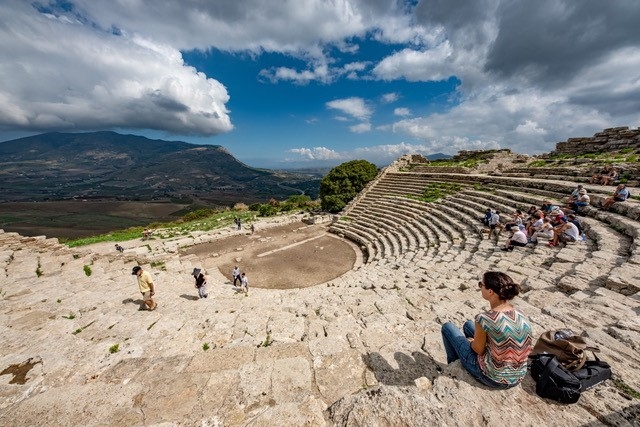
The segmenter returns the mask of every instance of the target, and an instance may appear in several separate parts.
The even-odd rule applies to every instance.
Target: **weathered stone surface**
[[[16,234],[0,233],[0,371],[29,360],[37,361],[19,385],[10,371],[0,377],[0,426],[38,425],[286,426],[565,425],[638,425],[640,404],[621,384],[640,391],[640,305],[637,238],[639,229],[631,209],[593,213],[588,219],[590,240],[563,248],[521,248],[507,254],[481,235],[478,219],[486,205],[507,210],[567,191],[571,183],[510,177],[503,175],[460,174],[451,177],[468,184],[497,186],[495,192],[468,190],[448,208],[442,203],[440,216],[408,199],[384,205],[390,210],[399,205],[394,221],[406,211],[415,228],[413,236],[396,233],[403,227],[383,228],[378,241],[363,242],[373,256],[350,271],[317,287],[277,290],[252,288],[250,298],[235,294],[227,272],[217,268],[220,257],[179,254],[179,245],[212,242],[234,234],[234,230],[194,233],[194,238],[161,239],[127,242],[125,254],[114,254],[112,244],[100,244],[74,251],[51,239],[24,239]],[[558,405],[537,397],[531,377],[511,390],[490,390],[472,379],[457,362],[447,366],[440,331],[442,323],[450,321],[459,326],[487,307],[476,285],[484,270],[505,270],[524,285],[522,294],[514,303],[529,315],[536,337],[546,329],[569,327],[602,349],[599,357],[611,363],[615,379],[584,393],[578,405]],[[158,281],[158,310],[139,313],[140,295],[130,269],[138,263],[149,269]],[[196,300],[190,273],[194,267],[205,267],[209,283],[209,299]],[[401,172],[383,172],[384,179],[400,179],[392,187],[407,194]],[[271,223],[258,224],[260,229],[291,221],[283,216]],[[362,194],[352,208],[369,200]],[[375,182],[365,190],[375,194]],[[387,195],[373,199],[382,205]],[[421,239],[425,250],[415,250]],[[88,277],[84,265],[93,271]]]

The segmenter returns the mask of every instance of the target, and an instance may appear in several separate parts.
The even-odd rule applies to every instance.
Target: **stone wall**
[[[568,154],[572,156],[582,154],[589,153],[613,151],[618,151],[627,148],[632,148],[639,152],[640,148],[640,128],[632,129],[628,127],[618,127],[614,128],[609,128],[597,133],[592,137],[586,137],[570,138],[566,141],[557,143],[555,151],[551,151],[550,155]]]

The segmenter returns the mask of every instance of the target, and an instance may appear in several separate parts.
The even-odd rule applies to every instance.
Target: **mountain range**
[[[197,145],[184,142],[153,140],[141,136],[125,135],[113,132],[93,132],[89,133],[47,133],[0,143],[0,201],[36,201],[78,199],[156,200],[161,199],[190,199],[209,204],[224,204],[262,202],[272,198],[283,199],[291,195],[304,193],[316,198],[321,176],[305,173],[264,170],[250,167],[237,160],[221,145]]]

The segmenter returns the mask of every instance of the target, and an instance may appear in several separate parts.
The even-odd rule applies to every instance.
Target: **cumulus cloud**
[[[326,103],[327,108],[331,109],[335,109],[351,116],[356,119],[363,120],[368,120],[372,113],[372,111],[366,104],[364,99],[357,97],[350,97],[352,98],[337,99]]]
[[[361,124],[354,125],[349,127],[350,131],[354,133],[362,133],[369,132],[371,129],[371,124],[369,123],[359,123]]]
[[[385,103],[391,103],[395,102],[400,99],[400,95],[398,93],[394,92],[390,93],[387,93],[382,95],[382,102]]]
[[[331,149],[324,147],[316,147],[312,148],[298,148],[289,150],[289,152],[296,154],[303,160],[318,160],[322,161],[327,160],[340,160],[344,158],[343,155]]]
[[[411,113],[410,109],[400,107],[402,108],[395,108],[394,111],[394,115],[399,116],[410,116],[411,114]]]
[[[171,46],[136,35],[125,35],[113,30],[102,30],[80,15],[11,0],[0,5],[0,16],[8,17],[0,27],[0,50],[5,58],[12,58],[0,68],[0,109],[5,113],[0,116],[0,127],[7,129],[42,130],[79,130],[113,128],[134,128],[157,129],[184,134],[214,135],[231,130],[232,126],[226,106],[229,96],[224,86],[183,63],[180,52]]]

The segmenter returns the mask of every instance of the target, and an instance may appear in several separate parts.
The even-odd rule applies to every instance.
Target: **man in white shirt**
[[[510,238],[505,244],[505,246],[500,250],[505,251],[512,251],[515,246],[526,247],[528,240],[527,236],[524,231],[524,225],[520,225]]]
[[[569,242],[577,242],[580,238],[580,233],[576,225],[572,222],[568,222],[554,228],[554,236],[553,240],[549,242],[548,246],[557,246],[558,242],[561,241],[566,243]]]

